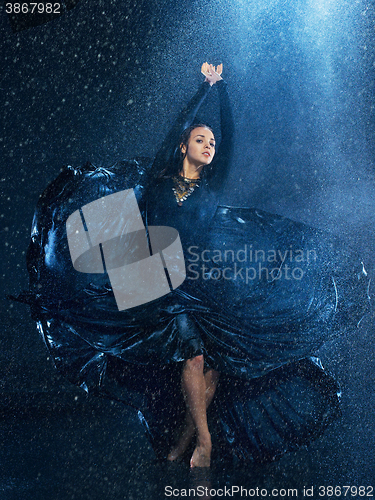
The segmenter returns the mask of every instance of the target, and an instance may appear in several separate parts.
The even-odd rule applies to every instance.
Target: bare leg
[[[205,426],[199,427],[197,417],[194,416],[194,412],[188,403],[189,411],[197,432],[197,440],[196,447],[190,461],[190,467],[210,467],[211,451],[211,436],[208,429],[207,420],[207,409],[213,398],[218,379],[219,373],[212,370],[206,373],[206,376],[203,375],[203,366],[201,374],[203,376],[204,398],[204,405],[201,406],[204,408],[204,422]],[[207,442],[205,431],[207,429],[208,440]],[[204,359],[202,355],[202,364]]]
[[[186,416],[182,433],[176,447],[172,449],[168,456],[168,460],[172,461],[183,455],[196,431],[197,433],[197,445],[194,451],[191,461],[191,467],[207,467],[210,465],[211,445],[211,437],[208,428],[206,411],[213,398],[219,376],[218,372],[210,369],[205,374],[203,373],[204,361],[203,356],[197,356],[197,357],[187,360],[184,366],[182,374],[182,387],[187,407]]]
[[[190,411],[187,406],[185,420],[182,427],[180,436],[177,444],[171,451],[168,456],[168,460],[173,461],[177,459],[182,456],[188,447],[196,431],[194,422]],[[219,376],[219,372],[209,369],[204,375],[206,390],[206,411],[209,406],[214,396]]]

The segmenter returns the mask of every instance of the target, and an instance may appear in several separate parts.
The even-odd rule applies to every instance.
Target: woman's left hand
[[[205,81],[209,83],[210,83],[211,86],[217,82],[217,81],[222,80],[221,73],[222,73],[223,65],[221,64],[217,66],[217,68],[211,64],[208,64],[207,62],[202,64],[201,70],[202,74],[206,77]]]

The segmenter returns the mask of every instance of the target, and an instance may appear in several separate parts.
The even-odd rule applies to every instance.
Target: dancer
[[[70,380],[88,392],[114,398],[136,407],[158,457],[172,461],[179,459],[194,445],[189,459],[191,467],[209,467],[212,453],[240,460],[261,462],[272,460],[320,436],[330,422],[339,415],[338,386],[325,372],[314,353],[325,341],[356,328],[366,311],[368,280],[361,260],[331,236],[300,223],[253,208],[225,206],[221,200],[233,155],[233,122],[226,85],[221,76],[222,67],[203,64],[205,79],[197,93],[179,115],[153,161],[142,157],[120,162],[107,169],[88,165],[80,169],[69,167],[49,186],[40,199],[34,219],[27,259],[31,291],[19,298],[29,304],[57,368]],[[145,226],[170,226],[177,229],[183,246],[187,275],[183,284],[161,298],[124,311],[118,310],[107,274],[82,274],[73,268],[67,244],[66,221],[71,214],[99,198],[126,189],[133,189],[142,212]],[[207,125],[194,120],[211,88],[219,91],[221,124],[220,140]],[[120,219],[126,221],[126,214],[119,214]]]
[[[201,69],[206,78],[199,92],[179,116],[171,131],[167,135],[154,161],[146,193],[147,207],[147,220],[150,225],[168,225],[178,229],[185,251],[192,242],[199,240],[201,245],[204,238],[205,226],[209,225],[218,203],[218,198],[225,184],[232,150],[233,122],[226,85],[222,78],[222,64],[215,68],[212,64],[204,63]],[[196,430],[197,436],[197,444],[190,461],[191,466],[206,467],[210,466],[211,446],[211,437],[208,429],[206,410],[213,398],[219,375],[217,371],[207,367],[204,374],[204,359],[201,338],[189,335],[189,341],[185,344],[187,358],[195,347],[194,354],[184,362],[182,374],[182,386],[187,408],[183,430],[177,444],[169,454],[168,459],[172,461],[182,456],[186,450]],[[212,128],[203,124],[191,124],[197,111],[210,88],[215,84],[219,87],[221,118],[221,138],[220,147],[216,155],[216,143]],[[187,313],[181,313],[181,318],[185,316],[188,323]],[[193,339],[197,345],[192,347]]]

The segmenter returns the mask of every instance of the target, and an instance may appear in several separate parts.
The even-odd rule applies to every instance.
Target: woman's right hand
[[[217,81],[222,80],[221,73],[222,73],[223,65],[221,64],[217,66],[217,68],[211,64],[209,64],[206,62],[202,64],[201,70],[202,74],[206,77],[205,81],[209,83],[211,86],[217,82]]]

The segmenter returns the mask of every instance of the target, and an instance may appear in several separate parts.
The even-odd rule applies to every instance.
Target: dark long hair
[[[182,154],[181,147],[183,145],[185,145],[187,149],[190,137],[193,130],[200,127],[205,128],[209,130],[214,134],[212,128],[206,124],[198,123],[189,126],[183,131],[181,135],[178,143],[175,149],[173,157],[170,164],[166,166],[164,170],[160,173],[160,177],[172,177],[178,175],[182,168],[183,161],[186,156],[186,152]],[[205,169],[203,169],[201,174],[203,174]]]

